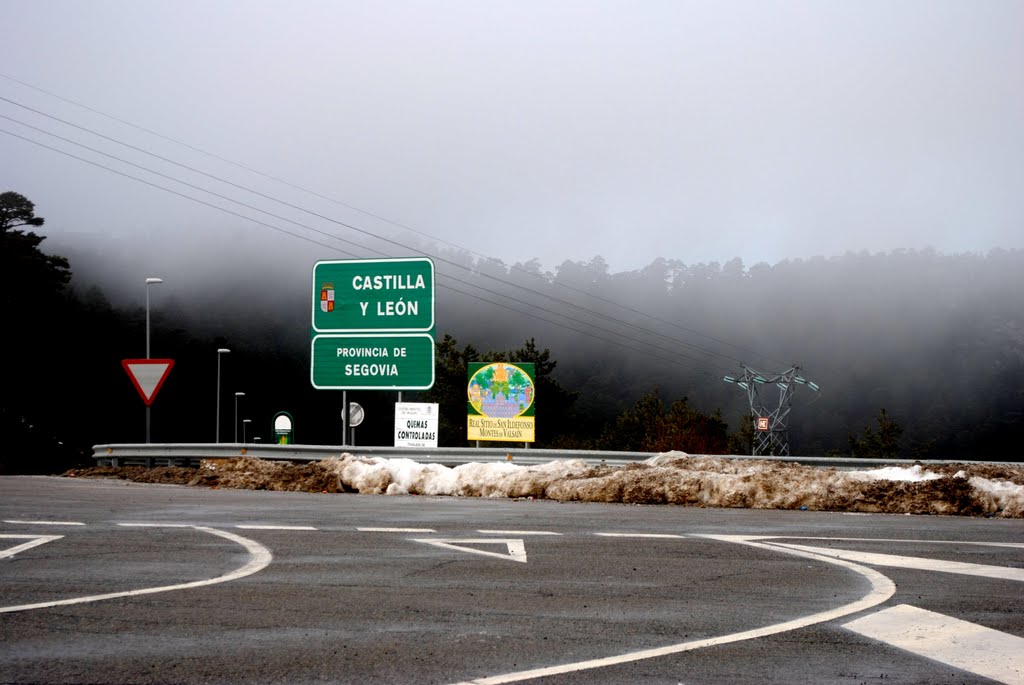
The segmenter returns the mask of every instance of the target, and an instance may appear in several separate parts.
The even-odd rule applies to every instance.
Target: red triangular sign
[[[170,359],[128,359],[122,361],[122,365],[146,405],[150,406],[167,377],[175,362]]]

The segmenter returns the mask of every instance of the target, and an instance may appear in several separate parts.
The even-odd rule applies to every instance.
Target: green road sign
[[[327,333],[430,332],[434,327],[434,264],[426,257],[408,258],[324,261],[316,262],[313,271],[312,327],[315,333]]]
[[[311,384],[317,389],[352,390],[426,390],[434,385],[434,342],[431,335],[414,333],[381,335],[319,334],[312,338]]]

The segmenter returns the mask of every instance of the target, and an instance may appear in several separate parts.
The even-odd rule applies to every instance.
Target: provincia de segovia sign
[[[434,385],[434,313],[435,283],[433,262],[425,257],[408,258],[320,261],[313,268],[312,295],[311,383],[316,389],[358,390],[426,390]]]

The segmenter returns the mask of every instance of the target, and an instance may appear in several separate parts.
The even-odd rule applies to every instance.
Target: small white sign
[[[438,447],[439,405],[435,403],[422,403],[400,402],[395,404],[395,437],[394,446],[399,447],[423,447],[434,448]]]

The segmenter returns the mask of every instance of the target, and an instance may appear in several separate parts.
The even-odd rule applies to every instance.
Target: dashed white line
[[[237,525],[235,528],[249,530],[267,530],[290,531],[317,531],[318,529],[312,526],[300,526],[278,525]]]
[[[843,626],[857,633],[895,646],[918,655],[1003,683],[1024,684],[1024,639],[982,626],[904,604],[895,606],[845,624]]]
[[[4,523],[28,525],[43,525],[66,526],[84,526],[85,523],[74,521],[58,521],[36,520],[4,520]]]
[[[627,538],[652,539],[685,539],[685,535],[673,534],[643,533],[626,533],[604,532],[595,533],[596,536],[604,537]]]
[[[360,527],[356,529],[361,532],[372,532],[395,533],[435,533],[437,530],[424,528],[409,528],[387,527]]]
[[[118,523],[117,526],[128,527],[155,528],[200,528],[194,524],[178,523]]]
[[[563,534],[558,532],[548,531],[520,530],[485,530],[481,529],[476,532],[483,534],[508,535],[537,536],[560,536]]]

